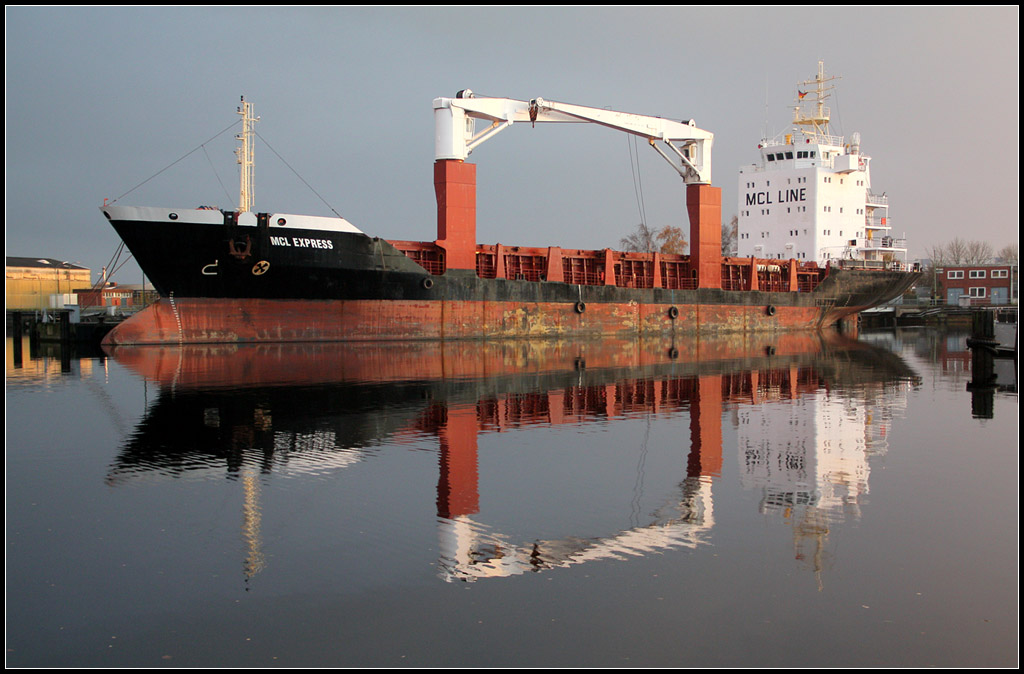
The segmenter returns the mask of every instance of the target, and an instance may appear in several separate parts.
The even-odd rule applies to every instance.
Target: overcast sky
[[[941,7],[487,7],[228,8],[6,7],[6,255],[58,258],[100,271],[120,242],[98,210],[106,198],[126,205],[235,207],[238,189],[234,133],[240,95],[253,102],[257,116],[256,210],[342,216],[370,235],[391,239],[434,240],[437,215],[432,183],[433,143],[432,99],[469,87],[480,95],[551,100],[680,119],[714,132],[713,183],[723,189],[723,220],[737,213],[738,167],[754,162],[758,140],[788,128],[796,83],[814,76],[819,58],[839,78],[831,105],[836,133],[861,132],[863,152],[872,157],[873,191],[888,194],[894,231],[908,238],[912,258],[955,237],[987,241],[996,249],[1019,240],[1019,9],[1015,6]],[[614,247],[642,218],[652,227],[686,225],[684,184],[662,158],[643,145],[634,167],[627,136],[592,125],[513,126],[472,154],[478,175],[478,240],[482,243],[580,248]],[[138,283],[141,275],[130,264],[114,281]]]

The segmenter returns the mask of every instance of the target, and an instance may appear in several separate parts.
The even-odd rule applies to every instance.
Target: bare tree
[[[926,256],[930,257],[934,264],[938,266],[947,265],[977,265],[989,263],[993,256],[993,249],[989,243],[981,241],[969,241],[958,237],[945,244],[937,244],[932,247],[926,248]]]
[[[980,241],[970,241],[967,245],[967,251],[965,259],[965,263],[971,265],[976,265],[987,264],[991,262],[993,255],[993,251],[992,247],[989,243]]]
[[[667,226],[660,229],[652,229],[644,223],[640,223],[635,231],[620,240],[620,245],[625,251],[644,252],[659,252],[669,254],[683,254],[687,248],[687,243],[685,235],[679,227]]]
[[[1018,248],[1017,244],[1008,244],[1000,249],[996,254],[996,257],[1000,259],[1004,263],[1014,265],[1018,264]]]
[[[735,255],[738,247],[738,216],[734,215],[727,226],[723,222],[721,236],[721,251],[723,256],[731,256]]]
[[[636,231],[628,235],[620,240],[620,245],[625,251],[644,252],[651,252],[656,249],[655,239],[656,235],[655,231],[648,227],[645,223],[642,222],[637,225]]]
[[[947,257],[946,264],[958,265],[962,265],[967,263],[969,243],[958,237],[946,244],[946,249]]]
[[[925,252],[926,257],[930,259],[932,264],[936,266],[941,266],[947,264],[949,255],[944,244],[939,243],[929,247],[926,247]]]

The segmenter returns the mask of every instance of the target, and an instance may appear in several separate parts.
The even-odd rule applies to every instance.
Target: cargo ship
[[[549,101],[478,97],[466,89],[454,97],[434,99],[435,145],[434,183],[437,202],[437,238],[426,242],[388,240],[366,233],[345,219],[254,211],[252,204],[252,107],[244,98],[238,111],[242,118],[238,209],[133,207],[107,203],[101,209],[162,298],[112,331],[103,342],[108,345],[393,340],[441,340],[701,334],[817,329],[854,319],[859,312],[901,295],[918,276],[894,265],[870,268],[829,261],[722,256],[721,189],[711,186],[711,150],[714,136],[693,123]],[[476,165],[466,160],[474,149],[514,123],[593,123],[645,139],[684,180],[690,228],[690,254],[526,247],[476,242]]]

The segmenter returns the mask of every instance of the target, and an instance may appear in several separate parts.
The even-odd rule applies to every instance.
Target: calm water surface
[[[123,349],[107,357],[65,359],[6,344],[6,653],[8,666],[1016,666],[1018,659],[1018,405],[1016,389],[972,394],[971,358],[962,335],[919,330],[861,335],[859,342],[831,334],[682,342],[520,343],[462,345],[306,346]]]

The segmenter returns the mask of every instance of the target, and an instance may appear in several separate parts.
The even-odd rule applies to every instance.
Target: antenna
[[[762,133],[762,139],[763,141],[768,139],[769,127],[769,117],[768,74],[766,70],[765,74],[764,97],[764,125]]]

